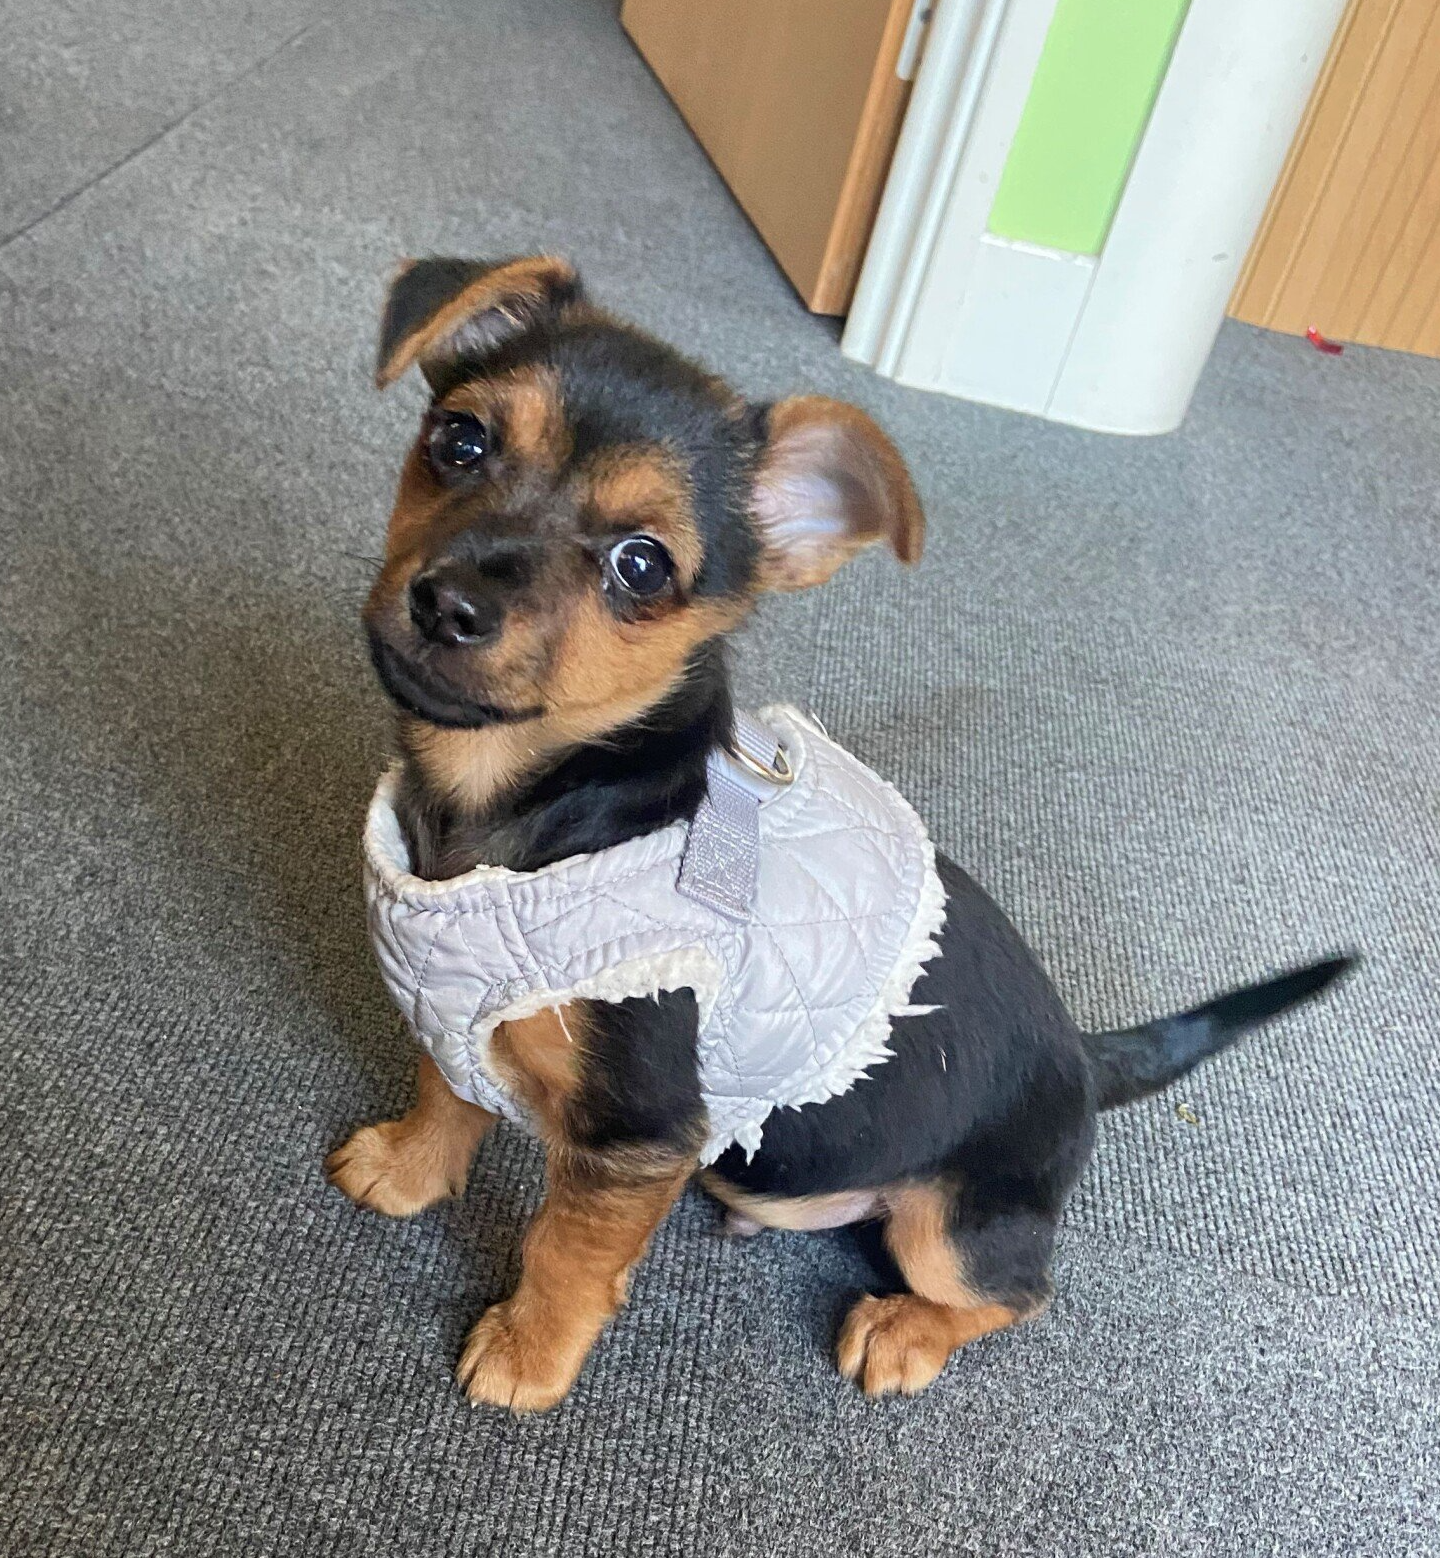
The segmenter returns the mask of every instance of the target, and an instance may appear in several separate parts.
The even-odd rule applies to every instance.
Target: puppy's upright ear
[[[568,261],[552,256],[534,256],[494,262],[435,257],[404,262],[394,279],[383,314],[376,370],[377,387],[386,388],[416,362],[432,385],[459,356],[483,354],[559,312],[582,296],[578,276]]]
[[[886,543],[906,564],[918,561],[924,540],[924,515],[907,469],[896,448],[870,417],[855,407],[822,397],[797,397],[777,403],[768,414],[768,434],[751,496],[751,511],[761,548],[759,583],[770,590],[795,590],[824,582],[848,559],[871,544]]]

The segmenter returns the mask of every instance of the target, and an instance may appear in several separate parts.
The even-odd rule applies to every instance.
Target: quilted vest
[[[724,827],[696,850],[690,823],[678,823],[612,847],[523,872],[483,865],[453,879],[430,881],[414,876],[394,803],[399,773],[383,776],[370,807],[364,837],[365,887],[371,936],[389,992],[450,1085],[461,1096],[524,1124],[524,1112],[491,1066],[489,1044],[497,1025],[580,999],[615,1001],[689,988],[699,1007],[698,1062],[709,1130],[701,1161],[709,1164],[733,1142],[754,1154],[769,1112],[842,1094],[888,1057],[891,1021],[914,1010],[909,995],[944,920],[944,897],[926,830],[903,796],[792,708],[775,706],[760,716],[794,778],[787,784],[755,782],[755,766],[718,753],[712,761],[711,800],[739,785],[752,798],[751,847],[727,851]],[[726,901],[749,869],[749,893]]]

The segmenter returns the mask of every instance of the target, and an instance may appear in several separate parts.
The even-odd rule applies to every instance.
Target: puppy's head
[[[660,701],[685,672],[699,645],[735,627],[761,591],[797,589],[821,582],[860,548],[885,542],[906,562],[919,556],[924,522],[907,472],[893,446],[863,412],[814,396],[758,408],[666,346],[606,316],[589,303],[571,266],[553,257],[531,257],[491,264],[433,257],[406,265],[393,283],[382,326],[376,381],[383,387],[417,364],[433,394],[403,468],[384,559],[364,612],[375,664],[389,693],[410,716],[434,726],[534,725],[535,745],[600,736]]]

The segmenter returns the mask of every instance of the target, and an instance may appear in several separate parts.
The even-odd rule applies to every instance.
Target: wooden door
[[[624,0],[622,23],[800,294],[816,313],[842,313],[848,309],[910,91],[895,70],[915,0]]]
[[[1232,315],[1250,323],[1300,335],[1313,325],[1328,337],[1440,356],[1440,0],[1351,0],[1230,304]]]

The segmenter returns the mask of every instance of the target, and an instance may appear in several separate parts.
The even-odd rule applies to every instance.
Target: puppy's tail
[[[1158,1092],[1262,1024],[1323,992],[1358,962],[1356,957],[1341,955],[1229,993],[1183,1014],[1162,1018],[1133,1029],[1085,1036],[1085,1046],[1096,1082],[1099,1108],[1119,1107]]]

